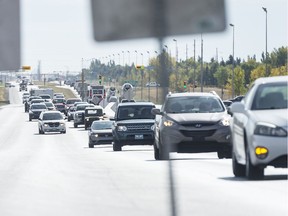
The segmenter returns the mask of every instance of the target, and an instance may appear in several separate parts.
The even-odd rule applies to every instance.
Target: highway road
[[[24,107],[21,100],[21,94],[16,87],[10,89],[10,100],[11,104],[0,108],[0,216],[7,216],[111,216],[171,216],[170,183],[168,176],[168,161],[154,161],[152,146],[124,146],[122,152],[113,152],[111,145],[99,145],[92,149],[88,149],[88,132],[84,130],[84,127],[74,128],[72,122],[67,122],[67,134],[54,133],[39,135],[36,120],[28,122],[28,114],[24,112]],[[260,181],[248,181],[242,178],[235,178],[232,172],[231,159],[218,160],[216,153],[207,153],[203,154],[172,154],[172,168],[174,179],[176,216],[272,216],[288,216],[288,192],[287,169],[281,169],[269,168],[265,170],[265,179]]]

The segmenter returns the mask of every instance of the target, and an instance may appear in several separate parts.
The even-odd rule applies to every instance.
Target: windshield
[[[59,113],[44,113],[43,116],[43,120],[62,120],[63,118],[63,116]]]
[[[98,130],[111,129],[112,127],[113,122],[111,121],[94,121],[91,127],[92,130]]]
[[[275,83],[273,84],[264,84],[262,85],[258,88],[253,101],[252,110],[276,109],[287,109],[287,92],[288,90],[287,83]]]
[[[164,110],[168,113],[210,113],[223,112],[226,110],[225,109],[222,105],[222,104],[218,98],[210,96],[191,96],[189,97],[174,97],[169,99],[166,104],[164,108]]]
[[[119,107],[118,116],[118,120],[136,119],[155,119],[155,114],[154,116],[151,112],[152,108],[155,108],[152,106],[129,106],[125,107],[127,106],[123,107]]]
[[[35,105],[31,105],[31,109],[46,109],[47,108],[46,105],[42,104],[33,104]]]

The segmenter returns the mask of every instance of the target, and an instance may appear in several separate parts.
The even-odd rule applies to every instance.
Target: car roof
[[[185,92],[181,93],[171,93],[167,94],[167,97],[178,97],[193,96],[207,96],[218,97],[220,96],[213,94],[215,93],[209,92]]]
[[[262,77],[255,80],[254,83],[257,84],[271,83],[278,82],[288,82],[288,76],[274,76],[272,77]]]
[[[128,106],[155,106],[155,104],[151,102],[124,102],[126,103],[122,103],[118,104],[118,107],[125,106],[125,107]]]
[[[87,111],[89,109],[103,109],[103,107],[96,105],[92,106],[90,106],[86,107]]]

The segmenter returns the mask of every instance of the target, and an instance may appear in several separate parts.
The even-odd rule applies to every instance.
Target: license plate
[[[135,135],[135,139],[143,139],[143,135]]]

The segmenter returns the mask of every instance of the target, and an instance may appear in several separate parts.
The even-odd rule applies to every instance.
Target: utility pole
[[[201,35],[201,92],[203,92],[203,45],[202,32]]]

